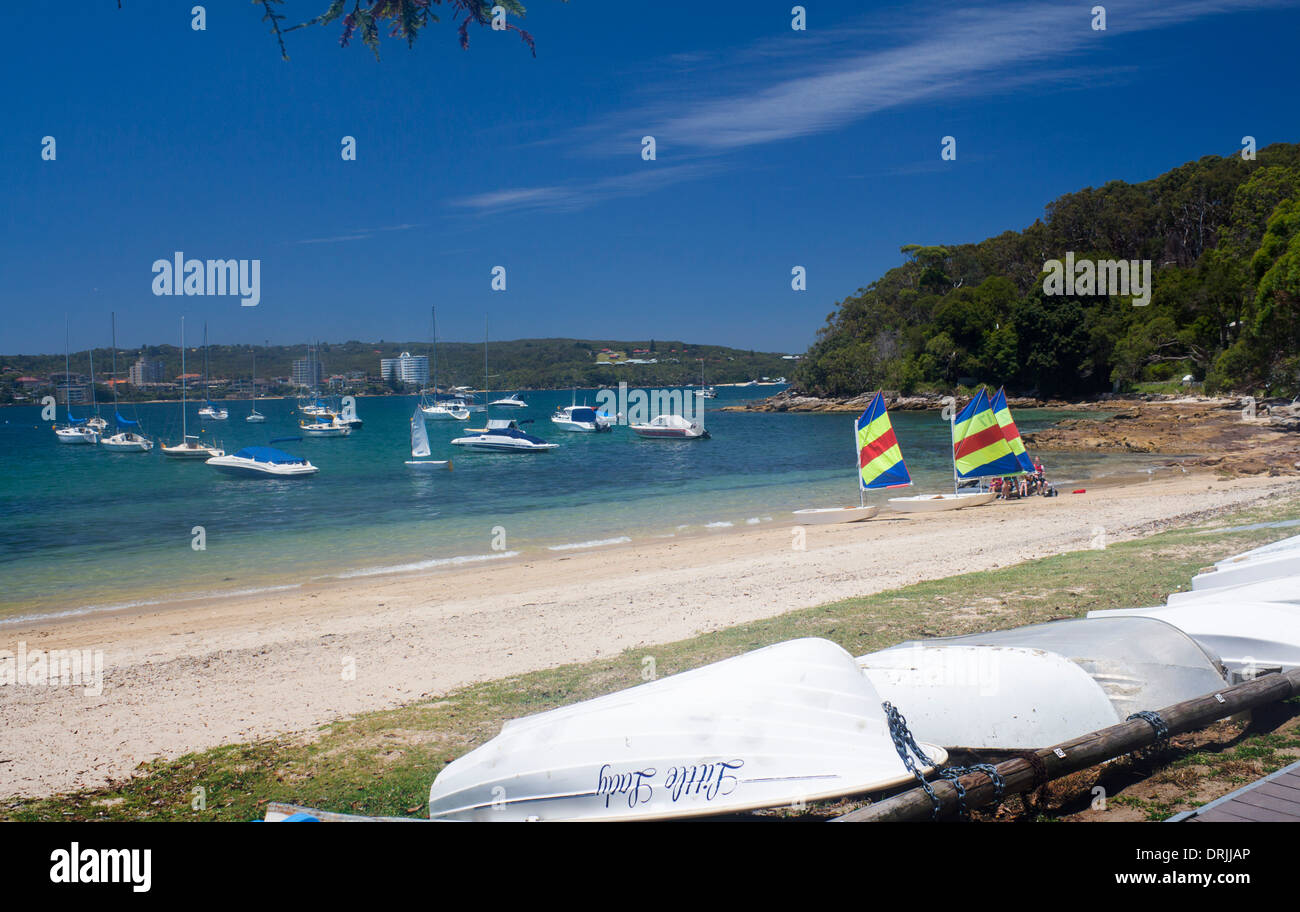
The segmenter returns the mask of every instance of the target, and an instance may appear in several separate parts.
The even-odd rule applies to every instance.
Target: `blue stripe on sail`
[[[76,418],[69,413],[68,412],[67,419],[70,424],[79,424],[84,423],[89,419],[85,418]]]
[[[115,420],[118,425],[137,426],[139,425],[139,421],[125,419],[119,412],[115,412]]]
[[[910,476],[904,462],[900,460],[897,464],[879,475],[869,484],[862,486],[866,489],[889,488],[910,485],[911,481]]]
[[[1013,475],[1018,475],[1024,471],[1014,453],[1010,453],[991,462],[976,467],[966,473],[958,472],[958,478],[974,478]]]

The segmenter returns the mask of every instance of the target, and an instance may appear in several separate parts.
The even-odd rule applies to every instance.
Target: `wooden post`
[[[1158,710],[1171,735],[1190,731],[1251,708],[1287,699],[1300,693],[1300,668],[1283,674],[1269,674],[1255,680]],[[1050,781],[1145,747],[1155,742],[1155,731],[1147,721],[1136,718],[1036,752]],[[837,818],[831,822],[925,821],[932,817],[933,803],[923,789],[915,788]],[[995,766],[1004,781],[1004,796],[1031,791],[1040,785],[1030,761],[1017,757]],[[965,805],[971,809],[993,804],[995,792],[992,780],[982,772],[971,772],[959,778],[966,791]],[[951,818],[957,814],[956,788],[947,780],[937,779],[930,783],[940,802],[939,819]]]

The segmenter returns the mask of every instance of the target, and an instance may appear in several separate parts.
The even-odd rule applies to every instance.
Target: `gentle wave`
[[[217,590],[170,597],[141,600],[104,605],[92,605],[55,612],[45,612],[0,618],[0,626],[4,626],[56,618],[78,616],[96,613],[204,600],[214,598],[229,598],[285,591],[301,588],[302,583],[233,590]]]
[[[614,538],[588,541],[584,542],[572,543],[552,546],[548,546],[548,550],[557,551],[591,548],[620,544],[630,542],[632,539],[626,536],[621,536]]]
[[[448,558],[441,558],[405,564],[366,568],[330,575],[319,579],[345,579],[414,571],[434,568],[444,566],[465,564],[517,556],[521,552],[515,551],[507,551],[493,554],[465,555]]]

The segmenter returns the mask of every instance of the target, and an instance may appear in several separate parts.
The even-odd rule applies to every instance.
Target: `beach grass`
[[[960,575],[801,610],[591,662],[572,664],[463,687],[437,699],[342,720],[312,731],[142,763],[132,778],[104,787],[38,799],[11,798],[0,803],[0,820],[253,820],[264,816],[266,803],[275,801],[365,815],[425,816],[430,782],[447,763],[496,735],[504,721],[604,694],[796,637],[825,637],[857,656],[913,638],[964,634],[1080,616],[1092,610],[1161,604],[1168,592],[1186,588],[1193,574],[1216,559],[1294,534],[1295,528],[1238,528],[1300,517],[1300,497],[1271,496],[1255,504],[1141,538],[1002,567],[990,566]],[[1234,740],[1231,750],[1250,752],[1253,740]]]

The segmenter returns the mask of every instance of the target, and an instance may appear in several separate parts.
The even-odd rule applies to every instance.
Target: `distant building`
[[[146,359],[142,354],[129,370],[129,380],[130,384],[137,387],[160,382],[164,380],[164,362],[160,359]]]
[[[292,383],[297,386],[309,388],[320,387],[323,376],[323,365],[317,357],[312,359],[298,359],[293,361],[292,370]]]
[[[429,377],[428,356],[413,356],[408,352],[403,352],[399,358],[382,358],[380,363],[382,379],[386,381],[395,378],[406,384],[426,385]]]

